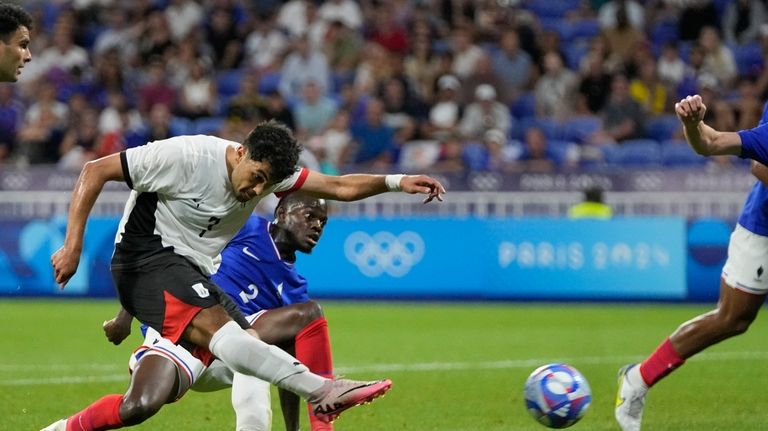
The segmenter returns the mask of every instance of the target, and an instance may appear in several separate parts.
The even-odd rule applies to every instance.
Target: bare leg
[[[670,336],[670,340],[675,350],[682,358],[686,359],[714,344],[745,332],[756,317],[765,300],[766,295],[755,295],[730,287],[721,278],[720,291],[720,296],[717,308],[684,323]]]
[[[148,355],[139,361],[132,375],[130,387],[126,393],[120,406],[119,413],[121,419],[125,425],[133,425],[141,423],[158,412],[163,405],[173,401],[177,393],[180,384],[178,371],[176,365],[168,359],[157,355]],[[186,380],[182,384],[189,386],[186,375],[181,377]]]

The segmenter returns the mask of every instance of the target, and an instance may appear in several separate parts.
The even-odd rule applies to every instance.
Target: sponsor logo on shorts
[[[204,287],[202,283],[197,283],[193,285],[192,286],[192,287],[198,295],[202,298],[206,298],[210,296],[210,293],[207,288]]]

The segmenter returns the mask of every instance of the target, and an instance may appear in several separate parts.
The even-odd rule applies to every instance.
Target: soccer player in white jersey
[[[56,282],[63,288],[77,270],[87,218],[106,181],[125,181],[132,190],[119,226],[111,268],[121,305],[126,311],[173,343],[187,342],[209,351],[235,372],[260,378],[307,399],[319,419],[330,422],[346,409],[374,399],[392,387],[389,380],[366,382],[327,379],[312,373],[301,363],[284,351],[260,341],[238,309],[208,277],[215,269],[217,255],[243,225],[260,199],[270,193],[301,190],[317,197],[346,201],[361,199],[389,191],[426,194],[425,202],[440,198],[445,189],[437,180],[426,176],[356,174],[333,177],[296,167],[301,147],[287,128],[274,121],[256,126],[242,144],[204,135],[175,137],[134,148],[87,163],[83,169],[73,191],[64,244],[51,258]],[[130,387],[126,394],[105,396],[79,412],[46,428],[51,431],[85,431],[115,429],[140,423],[157,412],[131,409],[132,399]],[[174,384],[176,371],[167,368],[167,374],[159,374],[155,384]]]
[[[20,74],[25,63],[31,61],[32,56],[29,49],[30,39],[30,31],[32,24],[32,18],[25,10],[18,6],[9,4],[0,3],[0,82],[16,82]]]
[[[768,274],[764,273],[768,266],[768,188],[762,181],[767,179],[765,166],[768,162],[768,135],[768,112],[764,112],[760,125],[753,129],[736,132],[717,131],[703,122],[706,107],[699,95],[686,97],[675,105],[676,114],[683,124],[686,140],[697,153],[704,156],[723,155],[733,155],[754,160],[752,171],[761,181],[756,182],[747,199],[737,224],[730,238],[728,249],[728,258],[723,268],[720,284],[720,295],[717,308],[684,323],[658,346],[656,350],[640,364],[627,365],[619,371],[619,385],[616,402],[615,417],[623,431],[640,431],[645,398],[649,388],[680,366],[690,357],[712,345],[745,332],[756,317],[765,300],[768,289]]]

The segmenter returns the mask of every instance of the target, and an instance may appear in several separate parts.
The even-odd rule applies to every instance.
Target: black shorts
[[[111,268],[112,275],[122,307],[140,321],[154,329],[174,343],[179,341],[186,327],[200,310],[220,304],[220,295],[225,295],[200,269],[185,258],[170,251],[166,251],[134,263],[112,263]]]

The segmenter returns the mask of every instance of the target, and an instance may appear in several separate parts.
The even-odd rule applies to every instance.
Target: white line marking
[[[494,361],[468,362],[444,362],[376,364],[357,366],[338,366],[335,371],[342,374],[374,372],[417,372],[452,371],[528,368],[533,368],[546,363],[561,362],[576,364],[603,365],[622,364],[641,361],[644,357],[638,356],[595,356],[593,357],[557,357]],[[16,379],[0,379],[0,386],[19,386],[94,383],[121,381],[128,381],[129,377],[128,372],[120,374],[110,374],[101,376],[85,375]],[[7,364],[0,367],[2,371],[11,370],[15,372],[24,371],[52,371],[56,372],[66,370],[101,369],[107,371],[120,367],[107,364],[74,365],[70,366],[64,365],[21,365]],[[690,359],[692,361],[759,360],[768,359],[768,352],[758,352],[725,352],[703,353]]]

